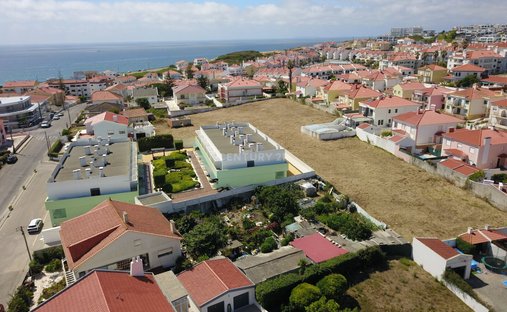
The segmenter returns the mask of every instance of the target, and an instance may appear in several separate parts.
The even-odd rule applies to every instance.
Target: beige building
[[[173,88],[173,98],[175,102],[179,106],[183,105],[186,106],[193,106],[205,104],[206,98],[205,96],[206,90],[201,87],[202,86],[191,84],[184,84],[174,87]]]
[[[442,82],[447,74],[447,69],[443,67],[439,66],[435,64],[431,64],[420,68],[419,67],[417,76],[419,77],[419,81],[423,83],[432,83],[436,84]]]

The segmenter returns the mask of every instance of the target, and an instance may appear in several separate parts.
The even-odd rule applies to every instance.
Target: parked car
[[[64,113],[62,112],[60,112],[56,114],[56,116],[61,117],[65,116],[64,115]]]
[[[27,227],[27,232],[30,234],[38,233],[42,230],[43,224],[43,222],[41,218],[37,218],[32,220],[31,220],[28,226]]]
[[[58,120],[61,118],[57,115],[56,114],[53,118],[53,120]]]
[[[5,161],[8,164],[12,164],[16,163],[18,159],[16,155],[11,154],[9,155],[8,155]]]
[[[49,128],[51,125],[50,121],[43,121],[40,126],[42,127],[40,128]]]

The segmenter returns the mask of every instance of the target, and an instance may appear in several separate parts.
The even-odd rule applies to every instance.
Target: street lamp
[[[30,262],[32,262],[32,257],[29,248],[25,233],[23,229],[23,226],[20,226],[16,228],[16,231],[20,231],[23,237]],[[31,269],[29,264],[29,271],[28,269],[29,276],[33,276],[32,275]]]

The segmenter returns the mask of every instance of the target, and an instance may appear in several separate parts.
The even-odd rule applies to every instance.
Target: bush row
[[[278,307],[288,299],[293,288],[299,284],[305,282],[312,284],[316,283],[325,276],[333,273],[337,273],[345,275],[349,272],[353,272],[367,268],[378,266],[386,263],[386,258],[384,254],[377,245],[354,253],[348,253],[344,255],[336,257],[322,263],[310,266],[305,269],[303,274],[293,273],[287,273],[260,283],[256,287],[256,297],[258,302],[265,308],[269,310],[273,308]]]
[[[63,146],[63,144],[59,139],[55,141],[50,148],[49,153],[48,151],[48,156],[52,158],[57,158],[59,153],[61,150]]]

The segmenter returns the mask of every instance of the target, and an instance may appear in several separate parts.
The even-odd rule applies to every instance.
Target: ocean
[[[44,81],[49,78],[57,78],[60,72],[64,78],[70,78],[74,72],[88,70],[110,70],[119,72],[134,71],[167,66],[179,60],[192,60],[197,57],[213,58],[220,55],[236,51],[249,50],[266,51],[287,49],[302,46],[307,46],[326,41],[343,41],[349,38],[327,38],[325,39],[290,39],[246,40],[183,42],[162,42],[77,44],[45,45],[22,45],[0,46],[0,86],[4,81],[17,80],[33,80]]]

